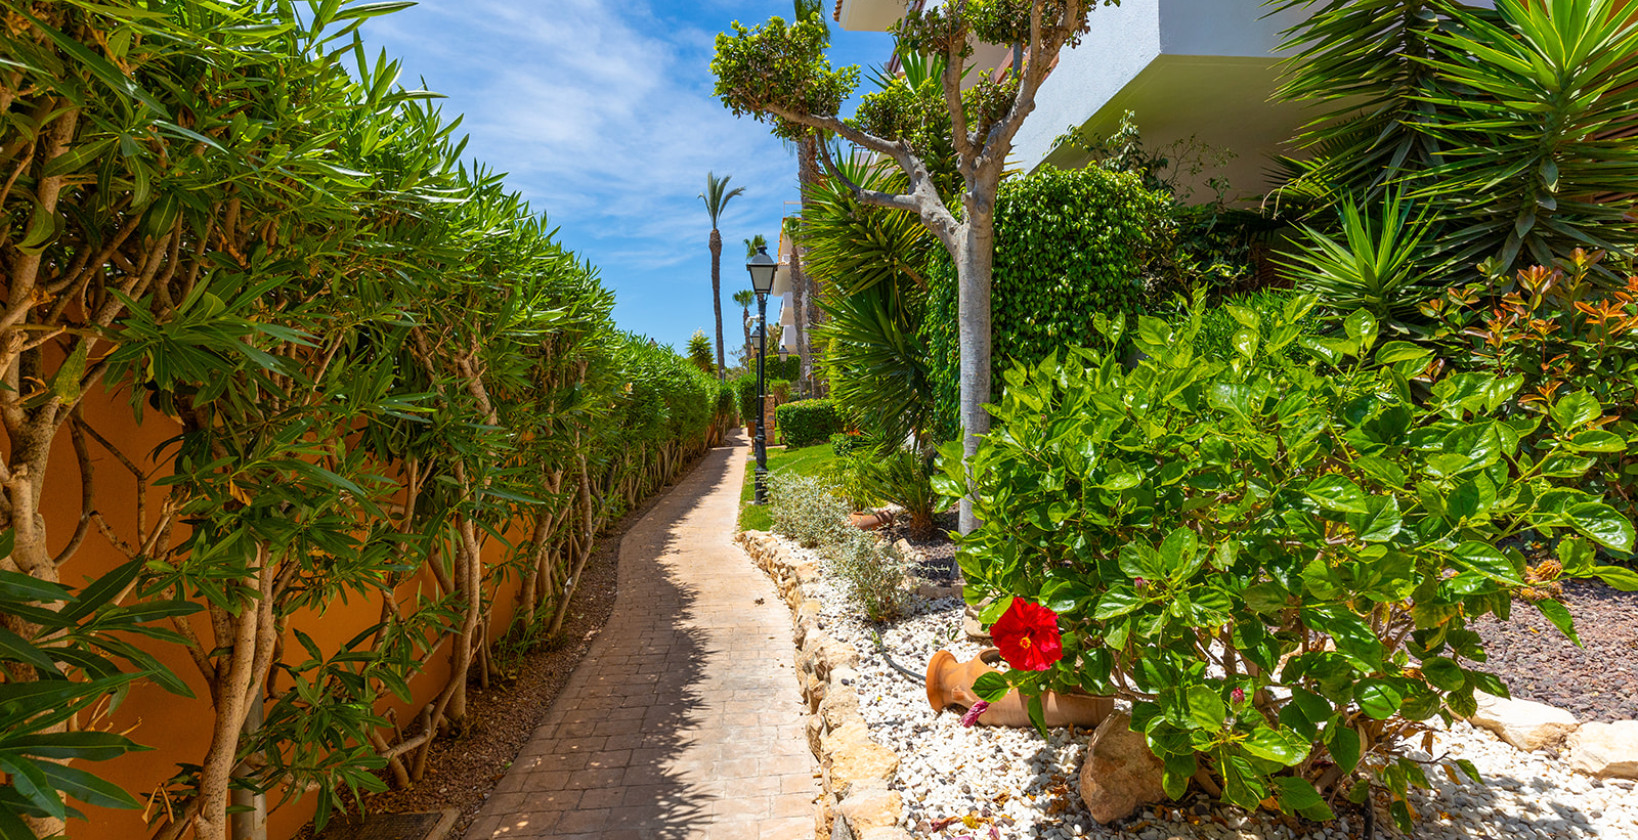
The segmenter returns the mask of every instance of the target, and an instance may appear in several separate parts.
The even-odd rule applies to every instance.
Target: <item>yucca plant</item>
[[[1340,240],[1313,226],[1302,226],[1296,247],[1284,255],[1284,265],[1300,289],[1313,292],[1329,305],[1344,311],[1365,309],[1384,323],[1397,323],[1415,313],[1419,304],[1438,292],[1428,285],[1426,267],[1420,263],[1421,247],[1428,230],[1425,212],[1413,216],[1411,203],[1398,194],[1392,194],[1380,205],[1378,217],[1372,217],[1350,198],[1339,207]]]
[[[1430,280],[1444,285],[1470,278],[1474,264],[1491,259],[1490,273],[1507,276],[1523,262],[1554,264],[1578,247],[1594,247],[1627,256],[1638,243],[1638,233],[1624,219],[1638,190],[1638,149],[1627,138],[1638,129],[1638,28],[1620,0],[1499,0],[1491,10],[1448,0],[1268,0],[1272,10],[1309,9],[1312,14],[1288,33],[1287,48],[1294,50],[1279,97],[1326,109],[1295,138],[1309,159],[1284,162],[1292,177],[1274,196],[1323,208],[1351,199],[1363,206],[1399,192],[1423,206],[1435,231],[1422,241],[1432,258]]]

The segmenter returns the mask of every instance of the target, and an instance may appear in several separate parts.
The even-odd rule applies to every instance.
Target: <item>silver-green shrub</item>
[[[873,535],[855,529],[836,542],[825,543],[822,554],[830,572],[848,582],[850,599],[872,621],[888,620],[901,614],[907,594],[906,583],[907,562],[897,550],[876,540]]]
[[[791,539],[804,547],[815,548],[823,544],[840,542],[848,532],[853,530],[848,518],[849,506],[837,493],[838,488],[831,478],[785,474],[769,475],[769,512],[774,532]]]

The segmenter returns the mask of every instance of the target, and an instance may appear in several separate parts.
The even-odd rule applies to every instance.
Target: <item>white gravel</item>
[[[919,674],[935,651],[944,647],[965,661],[982,648],[961,634],[962,603],[955,599],[930,600],[912,596],[908,616],[885,626],[867,623],[849,606],[843,583],[827,576],[809,593],[821,601],[821,628],[860,651],[860,708],[876,740],[898,753],[901,764],[895,785],[906,801],[906,828],[916,837],[987,839],[1089,837],[1134,840],[1337,840],[1365,837],[1359,820],[1342,819],[1328,825],[1285,823],[1277,815],[1251,814],[1198,797],[1145,810],[1118,824],[1100,827],[1087,814],[1076,788],[1088,731],[1058,729],[1044,742],[1034,730],[961,726],[958,713],[931,710],[922,685],[891,669],[877,650],[878,635],[893,660]],[[1569,771],[1552,754],[1520,752],[1485,731],[1460,723],[1437,736],[1436,750],[1473,761],[1490,786],[1456,785],[1435,769],[1428,774],[1436,789],[1413,795],[1412,801],[1421,814],[1414,837],[1472,840],[1638,840],[1638,794],[1632,782],[1595,780]],[[1385,817],[1375,826],[1378,838],[1401,837]],[[809,551],[787,541],[784,546],[794,554]]]

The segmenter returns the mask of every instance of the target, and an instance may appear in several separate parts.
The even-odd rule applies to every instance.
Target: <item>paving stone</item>
[[[818,784],[806,739],[805,710],[793,661],[791,617],[772,584],[733,541],[741,481],[749,448],[736,436],[735,444],[714,450],[627,532],[620,547],[619,592],[612,616],[538,728],[466,834],[467,839],[599,837],[603,840],[653,837],[768,840],[811,839]]]

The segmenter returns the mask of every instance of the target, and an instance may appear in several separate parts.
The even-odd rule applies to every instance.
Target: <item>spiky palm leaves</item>
[[[917,338],[924,309],[926,286],[924,268],[936,240],[911,213],[861,205],[847,188],[834,180],[815,185],[803,226],[811,271],[828,279],[831,288],[821,305],[830,319],[818,331],[829,344],[827,359],[832,395],[847,416],[888,448],[910,441],[925,445],[932,425],[932,394],[925,348]],[[868,189],[897,190],[899,175],[887,173],[860,158],[838,161],[850,180]]]
[[[1381,201],[1393,191],[1424,207],[1431,226],[1424,270],[1449,283],[1484,259],[1493,273],[1508,273],[1522,261],[1550,264],[1580,246],[1632,253],[1638,234],[1624,219],[1638,190],[1638,148],[1629,139],[1638,129],[1638,29],[1620,0],[1498,0],[1494,11],[1445,0],[1269,0],[1275,9],[1318,7],[1290,35],[1290,75],[1279,94],[1286,99],[1319,103],[1329,109],[1303,129],[1297,143],[1312,155],[1306,163],[1287,162],[1296,172],[1277,198],[1304,198],[1322,206]]]
[[[724,361],[722,320],[720,294],[720,265],[722,241],[718,225],[720,217],[731,199],[744,193],[744,187],[728,188],[731,174],[718,179],[713,172],[708,172],[706,190],[698,196],[705,204],[712,225],[709,241],[712,262],[711,266],[712,297],[716,334],[716,365],[719,378],[724,376]]]

